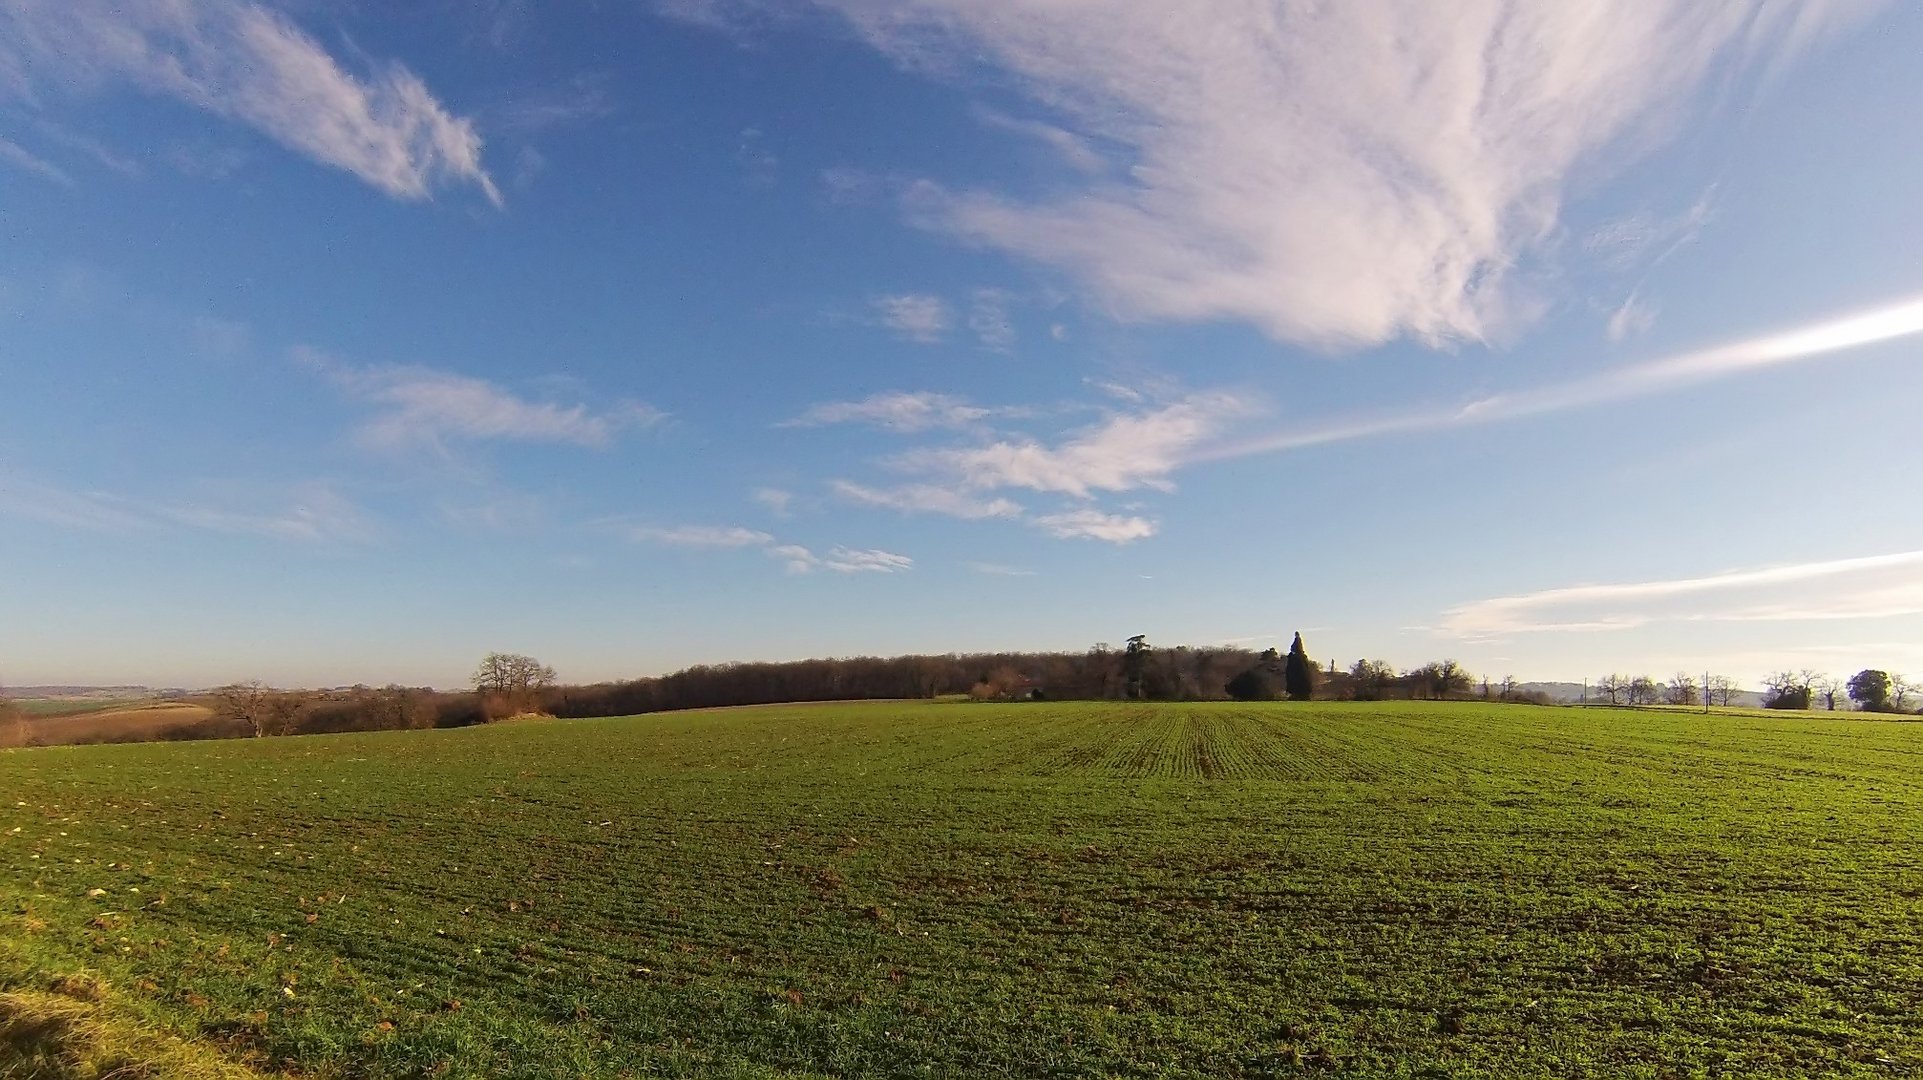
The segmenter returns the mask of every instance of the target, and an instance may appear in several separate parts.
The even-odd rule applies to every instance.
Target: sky
[[[1564,680],[1628,673],[1923,670],[1923,500],[1917,500],[1923,237],[1923,7],[1865,0],[1539,0],[1269,0],[635,0],[393,4],[341,0],[0,0],[0,682],[460,686],[487,650],[531,653],[574,682],[641,676],[697,663],[835,655],[1086,647],[1146,633],[1152,642],[1285,647],[1298,629],[1317,661],[1457,659],[1478,674]]]

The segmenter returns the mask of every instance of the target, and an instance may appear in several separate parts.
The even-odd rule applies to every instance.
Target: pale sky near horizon
[[[459,684],[488,649],[533,653],[576,682],[734,659],[1080,647],[1146,632],[1156,643],[1286,645],[1299,629],[1318,660],[1457,658],[1475,672],[1540,680],[1713,669],[1753,684],[1777,668],[1923,673],[1923,505],[1914,495],[1923,323],[1923,8],[1874,0],[1570,2],[1007,0],[629,0],[617,3],[0,0],[0,683]]]

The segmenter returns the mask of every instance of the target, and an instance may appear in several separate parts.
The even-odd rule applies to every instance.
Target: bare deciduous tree
[[[379,689],[369,692],[371,710],[379,727],[394,730],[425,728],[434,727],[436,711],[428,694],[393,683]]]
[[[1908,711],[1911,704],[1919,695],[1923,695],[1923,685],[1910,681],[1900,674],[1892,672],[1890,676],[1890,702],[1897,711]]]
[[[220,687],[213,691],[214,709],[217,715],[246,723],[255,738],[287,734],[304,699],[303,695],[267,687],[257,680]]]
[[[1665,696],[1666,702],[1671,705],[1682,706],[1693,706],[1702,702],[1694,677],[1685,672],[1676,672],[1668,683]]]
[[[1649,705],[1658,703],[1660,699],[1659,684],[1650,676],[1637,676],[1631,680],[1628,690],[1628,704],[1633,705]]]
[[[1809,686],[1812,697],[1812,704],[1816,700],[1823,701],[1828,711],[1835,711],[1838,697],[1845,691],[1845,684],[1835,677],[1827,674],[1820,674],[1810,681]]]
[[[1610,705],[1615,705],[1634,702],[1630,697],[1633,681],[1630,677],[1616,672],[1599,677],[1595,682],[1595,691],[1604,697]]]
[[[1704,692],[1712,704],[1727,707],[1731,705],[1734,695],[1741,690],[1735,679],[1725,675],[1710,675],[1705,685]]]
[[[473,677],[473,685],[486,704],[490,719],[534,711],[538,705],[541,691],[553,685],[556,677],[553,669],[526,655],[492,652],[483,657]]]
[[[1812,701],[1813,686],[1819,677],[1818,673],[1808,668],[1797,671],[1783,671],[1772,675],[1764,681],[1769,691],[1765,703],[1766,707],[1777,709],[1808,709]]]
[[[1358,700],[1382,700],[1388,697],[1396,681],[1396,670],[1386,661],[1359,659],[1351,668],[1349,673],[1353,681],[1353,695]]]

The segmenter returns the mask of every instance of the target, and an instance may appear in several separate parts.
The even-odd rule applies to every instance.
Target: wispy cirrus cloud
[[[924,392],[883,392],[855,401],[832,402],[812,406],[800,416],[781,425],[789,427],[824,426],[838,424],[865,424],[900,433],[915,433],[935,429],[968,429],[997,414],[998,410],[975,405],[963,399],[940,393]]]
[[[918,225],[1066,271],[1124,320],[1245,320],[1279,340],[1334,349],[1406,337],[1431,344],[1488,339],[1531,309],[1516,272],[1555,235],[1567,190],[1615,167],[1673,127],[1712,70],[1777,66],[1819,38],[1854,26],[1879,3],[1658,0],[1622,6],[1482,0],[1443,4],[1398,0],[1281,4],[1260,0],[1199,0],[1175,10],[1160,0],[1124,0],[1096,5],[1045,0],[816,0],[808,9],[835,13],[874,47],[909,69],[1025,91],[1073,137],[1098,139],[1122,165],[1055,194],[1029,198],[930,179],[908,186],[905,207]],[[673,0],[677,14],[713,25],[751,18],[768,24],[799,5],[741,0]]]
[[[908,571],[913,568],[913,559],[907,556],[876,549],[859,550],[836,546],[825,556],[816,555],[812,550],[804,546],[790,544],[771,547],[766,550],[769,556],[782,560],[790,573],[803,574],[823,570],[839,574],[878,573],[890,574]]]
[[[976,107],[975,118],[986,126],[1015,133],[1036,140],[1054,152],[1062,162],[1081,172],[1091,174],[1103,172],[1109,167],[1106,159],[1084,138],[1058,126],[1037,120],[1021,118],[989,107]]]
[[[89,158],[103,167],[126,176],[139,176],[143,171],[139,163],[119,153],[97,139],[43,119],[34,125],[42,137],[71,151]]]
[[[952,325],[952,313],[946,301],[929,294],[900,294],[876,298],[872,303],[878,321],[898,336],[917,343],[932,344],[940,342]]]
[[[315,481],[276,486],[269,492],[239,489],[186,501],[130,497],[99,490],[68,490],[16,477],[0,479],[0,514],[62,527],[121,534],[180,526],[215,533],[250,535],[315,544],[364,544],[377,540],[382,530],[375,518],[331,483]]]
[[[1774,333],[1611,369],[1582,378],[1492,395],[1462,404],[1442,404],[1354,417],[1199,447],[1185,457],[1187,463],[1229,459],[1369,438],[1483,425],[1630,400],[1703,383],[1834,357],[1860,348],[1923,334],[1923,296]]]
[[[415,366],[353,366],[339,363],[317,350],[303,347],[293,350],[297,362],[322,373],[349,395],[377,407],[379,413],[360,428],[357,437],[363,444],[383,450],[425,446],[443,448],[451,441],[502,440],[569,444],[591,448],[607,447],[621,429],[650,427],[665,419],[665,414],[641,403],[628,402],[600,412],[586,406],[529,400],[485,379]]]
[[[511,102],[489,109],[486,116],[488,130],[502,130],[526,135],[543,133],[552,129],[577,125],[607,118],[616,112],[616,106],[607,88],[609,80],[601,74],[582,74],[559,84],[546,86],[519,94]]]
[[[1007,352],[1015,345],[1018,336],[1010,309],[1015,299],[1014,294],[1003,288],[980,288],[973,291],[967,323],[969,328],[983,347],[992,351]]]
[[[1690,578],[1564,587],[1474,602],[1446,611],[1439,627],[1445,633],[1474,641],[1529,633],[1626,630],[1657,622],[1753,622],[1859,620],[1923,614],[1923,550],[1738,570]]]
[[[1690,207],[1676,214],[1660,216],[1644,211],[1609,220],[1595,227],[1583,238],[1582,247],[1603,269],[1620,272],[1647,268],[1660,263],[1696,238],[1713,215],[1716,191],[1713,187],[1701,195]]]
[[[805,545],[781,542],[773,534],[740,526],[690,525],[671,526],[645,525],[621,525],[620,532],[632,541],[671,547],[718,551],[757,549],[769,557],[782,561],[789,573],[802,574],[823,571],[842,574],[903,572],[913,567],[913,558],[879,549],[855,549],[837,545],[821,556]]]
[[[75,186],[72,177],[63,170],[16,143],[0,136],[0,161],[19,170],[56,184],[67,187]]]
[[[967,562],[966,567],[976,573],[988,576],[1013,577],[1028,577],[1039,576],[1037,571],[1008,566],[1003,564],[979,562]]]
[[[836,479],[830,486],[837,496],[852,503],[895,510],[906,514],[929,513],[968,520],[1020,517],[1024,512],[1020,505],[1006,498],[988,497],[933,484],[914,484],[883,488],[876,488]]]
[[[764,547],[774,543],[775,538],[769,533],[738,526],[681,525],[668,527],[660,526],[633,526],[626,531],[630,539],[675,547],[730,550],[748,547]]]
[[[173,505],[154,508],[157,515],[186,526],[217,532],[255,535],[314,544],[344,543],[361,544],[372,542],[381,533],[378,525],[360,506],[327,483],[312,483],[295,486],[286,505],[264,509],[209,505]]]
[[[1022,520],[1060,539],[1087,538],[1122,544],[1155,535],[1156,523],[1140,516],[1107,513],[1088,505],[1030,518],[1027,509],[1001,492],[1023,490],[1089,499],[1103,492],[1125,492],[1138,489],[1171,490],[1172,475],[1196,446],[1217,435],[1253,408],[1234,394],[1195,393],[1159,403],[1134,393],[1134,409],[1112,413],[1099,422],[1066,433],[1055,440],[978,431],[976,442],[963,445],[925,447],[892,457],[885,464],[918,478],[905,483],[872,486],[841,478],[830,482],[830,490],[843,501],[910,514],[933,514],[967,520]]]
[[[1169,404],[1113,415],[1052,445],[1034,438],[1002,438],[978,445],[917,450],[897,458],[895,464],[904,471],[939,477],[967,490],[1022,489],[1087,497],[1098,491],[1121,492],[1143,487],[1167,491],[1173,473],[1196,446],[1221,433],[1232,420],[1248,415],[1251,406],[1232,394],[1217,392],[1193,394]]]
[[[790,516],[795,496],[792,492],[782,489],[763,487],[754,490],[751,495],[752,500],[766,509],[769,513],[778,518],[785,518]]]
[[[1139,516],[1111,514],[1091,509],[1076,509],[1059,513],[1041,516],[1033,520],[1035,525],[1058,539],[1091,539],[1118,544],[1124,544],[1151,537],[1158,531],[1157,523]]]
[[[349,72],[313,38],[282,13],[246,0],[191,0],[130,4],[104,0],[14,0],[0,8],[0,93],[37,102],[45,89],[88,90],[124,82],[249,126],[306,157],[349,172],[393,197],[422,200],[446,184],[472,184],[498,207],[502,198],[482,162],[482,142],[470,121],[452,114],[414,73],[398,63],[377,64],[362,75]]]

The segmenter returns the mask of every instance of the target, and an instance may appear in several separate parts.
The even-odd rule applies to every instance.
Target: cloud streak
[[[1197,445],[1218,435],[1227,424],[1251,411],[1251,407],[1230,393],[1202,393],[1151,405],[1143,395],[1132,394],[1134,410],[1118,412],[1051,442],[1028,436],[994,437],[982,430],[972,445],[924,447],[895,456],[885,464],[919,479],[894,485],[871,486],[840,478],[829,483],[832,493],[845,502],[911,514],[933,514],[966,520],[1022,520],[1058,539],[1092,539],[1121,544],[1153,536],[1159,527],[1148,518],[1107,513],[1090,506],[1073,506],[1063,511],[1030,518],[1026,507],[999,492],[1023,490],[1090,500],[1100,493],[1173,489],[1172,474]],[[919,402],[907,415],[912,429],[972,424],[989,411],[966,407],[947,414]],[[953,422],[937,424],[927,417],[945,415]],[[886,416],[902,412],[892,400]],[[857,403],[861,416],[876,411]]]
[[[62,527],[109,533],[130,533],[176,526],[217,533],[258,536],[314,544],[366,544],[378,539],[381,529],[373,517],[329,483],[317,482],[293,484],[286,505],[258,505],[266,500],[242,500],[256,505],[236,506],[233,499],[193,502],[175,502],[140,499],[99,491],[68,491],[16,478],[0,482],[0,514]]]
[[[804,574],[822,570],[840,574],[879,573],[889,574],[909,571],[913,566],[913,560],[906,556],[875,549],[857,550],[839,546],[833,547],[827,556],[819,556],[805,546],[789,544],[767,548],[768,556],[782,560],[790,573]]]
[[[825,403],[811,407],[799,417],[780,426],[806,427],[842,424],[865,424],[900,433],[914,433],[935,429],[968,429],[997,414],[997,410],[973,405],[962,399],[943,394],[924,392],[884,392],[856,401]]]
[[[805,574],[820,571],[842,574],[875,573],[900,573],[912,569],[914,562],[910,557],[878,549],[854,549],[838,545],[822,556],[803,545],[779,542],[773,534],[740,526],[684,525],[675,526],[625,526],[621,531],[632,541],[671,547],[705,550],[731,550],[758,549],[769,557],[782,561],[790,574]]]
[[[922,294],[902,294],[876,298],[872,304],[879,322],[900,337],[917,343],[928,344],[940,343],[952,324],[952,315],[946,302],[938,297]]]
[[[1352,418],[1203,447],[1185,458],[1184,464],[1230,459],[1369,438],[1476,426],[1613,403],[1773,368],[1818,360],[1848,351],[1923,333],[1923,296],[1869,310],[1742,341],[1679,354],[1586,377],[1483,398],[1460,405],[1430,407]]]
[[[74,181],[65,171],[9,140],[0,136],[0,161],[47,181],[67,187],[74,187]]]
[[[125,82],[251,127],[307,158],[348,172],[393,197],[419,201],[447,184],[472,184],[498,207],[503,200],[482,162],[482,142],[471,121],[453,115],[414,73],[398,63],[381,64],[362,75],[352,74],[286,16],[255,3],[238,0],[198,0],[129,4],[103,0],[16,0],[0,8],[0,88],[32,101],[43,84],[81,90]]]
[[[1513,278],[1556,232],[1566,191],[1654,144],[1714,68],[1777,67],[1819,38],[1850,28],[1880,4],[1830,0],[1794,5],[1758,0],[1651,0],[1631,6],[1479,0],[1441,5],[1411,0],[1276,4],[1267,0],[1198,0],[1177,10],[1158,0],[815,0],[904,67],[944,78],[1015,86],[1061,120],[1062,126],[1002,125],[1051,142],[1087,167],[1089,176],[1060,195],[1028,198],[926,180],[909,186],[905,207],[918,225],[1067,271],[1124,320],[1246,320],[1278,340],[1329,348],[1360,347],[1406,336],[1429,344],[1484,339],[1527,316]],[[714,24],[786,8],[768,3],[677,1],[678,13]],[[1121,170],[1099,172],[1097,157],[1076,152],[1092,138],[1113,149]]]
[[[909,514],[930,513],[967,520],[1020,517],[1024,511],[1020,505],[1006,498],[988,498],[932,484],[914,484],[882,489],[870,487],[843,480],[831,482],[831,489],[844,500],[861,505],[890,509]]]
[[[377,366],[358,368],[337,363],[315,349],[298,348],[294,354],[298,363],[319,370],[351,396],[380,408],[381,412],[358,430],[357,437],[365,446],[388,450],[427,446],[444,449],[450,441],[503,440],[568,444],[591,448],[605,448],[623,428],[652,426],[664,420],[664,414],[640,403],[627,403],[607,411],[528,400],[484,379],[415,366]]]
[[[1091,539],[1117,544],[1124,544],[1154,536],[1159,529],[1155,523],[1142,517],[1110,514],[1090,509],[1078,509],[1036,518],[1033,524],[1059,539]]]
[[[1923,550],[1740,570],[1692,578],[1567,587],[1474,602],[1446,611],[1439,628],[1446,634],[1472,640],[1484,640],[1529,633],[1627,630],[1657,622],[1754,622],[1859,620],[1923,614]]]
[[[728,550],[749,547],[762,547],[772,544],[775,538],[769,533],[737,526],[717,526],[684,525],[671,527],[651,526],[635,526],[628,530],[629,539],[675,547]]]
[[[1173,403],[1136,412],[1116,414],[1053,445],[1029,438],[1000,439],[976,446],[924,449],[901,456],[895,464],[904,471],[939,476],[968,491],[1018,488],[1085,498],[1098,491],[1121,492],[1144,487],[1165,491],[1171,487],[1170,476],[1199,443],[1219,433],[1229,420],[1248,413],[1248,406],[1229,393],[1194,394]]]

